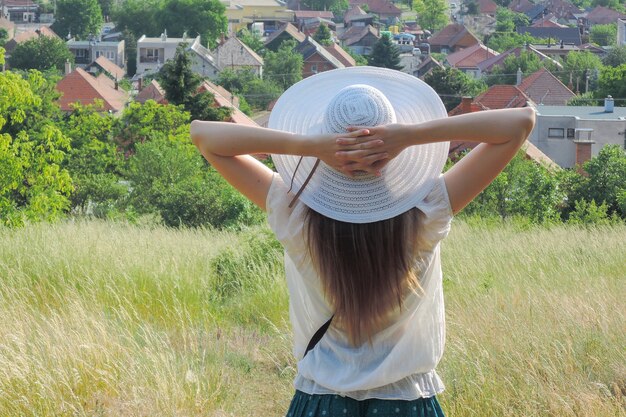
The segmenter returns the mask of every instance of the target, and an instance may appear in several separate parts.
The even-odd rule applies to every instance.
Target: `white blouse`
[[[439,243],[449,233],[452,213],[443,176],[433,180],[431,192],[416,206],[421,211],[418,228],[420,250],[419,256],[420,284],[423,290],[422,294],[408,293],[403,302],[403,307],[395,312],[390,326],[373,335],[371,344],[367,342],[357,347],[351,346],[346,335],[332,324],[315,348],[303,358],[306,347],[313,335],[334,313],[332,307],[325,299],[320,280],[310,259],[303,235],[305,205],[298,201],[291,209],[287,207],[293,197],[279,175],[275,174],[267,198],[267,212],[270,226],[285,249],[285,271],[290,297],[290,316],[294,338],[294,355],[298,360],[298,373],[294,382],[295,388],[309,394],[337,394],[360,400],[370,398],[412,400],[435,395],[445,389],[435,370],[444,350],[445,328],[441,265]]]

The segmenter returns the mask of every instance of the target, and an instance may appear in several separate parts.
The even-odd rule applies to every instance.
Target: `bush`
[[[606,203],[604,203],[597,205],[595,201],[588,202],[583,199],[575,202],[575,208],[573,212],[571,212],[567,222],[571,224],[582,224],[586,225],[590,224],[599,225],[606,225],[615,222],[617,218],[609,216]]]

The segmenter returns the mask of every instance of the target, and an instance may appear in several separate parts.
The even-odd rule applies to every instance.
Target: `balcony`
[[[140,56],[140,63],[152,63],[163,64],[163,59],[162,59],[159,57],[154,57]]]

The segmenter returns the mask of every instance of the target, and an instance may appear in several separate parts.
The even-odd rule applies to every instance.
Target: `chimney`
[[[608,95],[606,99],[605,97],[604,104],[604,112],[607,113],[613,113],[614,111],[614,100],[611,95]]]
[[[575,163],[577,171],[582,175],[587,176],[588,174],[584,171],[583,166],[584,163],[591,159],[592,153],[592,145],[596,142],[590,139],[594,129],[576,129],[576,140],[573,141],[576,147],[575,150]],[[587,138],[581,139],[580,137],[580,133],[586,133]]]
[[[138,82],[138,91],[140,92],[143,88],[143,77],[139,77]]]
[[[517,74],[516,85],[520,85],[522,81],[522,78],[523,74],[521,70],[522,69],[518,67]]]
[[[462,114],[471,113],[471,109],[472,97],[462,97],[461,104],[460,109],[461,107]]]
[[[65,75],[69,75],[72,71],[72,64],[68,61],[70,60],[66,60],[65,65]]]

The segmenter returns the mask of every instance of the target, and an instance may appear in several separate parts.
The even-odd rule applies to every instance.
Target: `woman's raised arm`
[[[482,143],[444,174],[453,212],[457,213],[474,199],[504,168],[522,145],[532,130],[535,118],[534,111],[530,108],[521,108],[478,112],[447,118],[433,120],[413,125],[392,125],[368,128],[371,134],[367,137],[347,138],[337,139],[342,148],[337,157],[346,161],[361,158],[368,152],[360,148],[362,142],[376,139],[383,140],[384,144],[377,151],[384,151],[389,155],[389,161],[408,146],[445,141],[458,140]],[[388,161],[383,159],[375,164],[379,168]]]
[[[260,208],[265,209],[265,203],[273,175],[272,171],[259,161],[248,155],[257,153],[276,154],[286,154],[317,157],[339,170],[349,173],[343,161],[337,158],[336,153],[339,149],[336,135],[315,135],[307,136],[259,127],[237,125],[232,123],[220,122],[192,121],[190,130],[192,141],[207,160],[226,180]],[[366,161],[373,161],[387,157],[386,153],[371,152]],[[350,138],[369,133],[365,130],[358,130],[342,136]],[[364,146],[369,149],[382,145],[382,141],[370,140]]]

